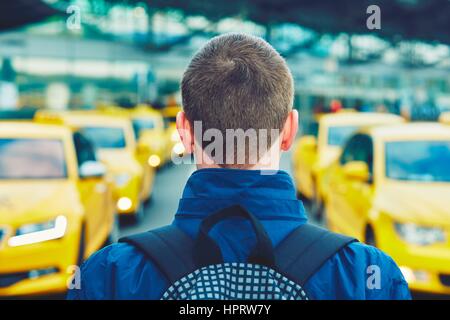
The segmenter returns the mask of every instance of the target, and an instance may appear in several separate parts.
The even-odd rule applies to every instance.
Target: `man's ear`
[[[296,137],[298,129],[298,111],[294,109],[290,112],[289,113],[284,125],[281,135],[281,150],[286,151],[288,151],[292,145]]]
[[[182,142],[184,146],[186,153],[190,153],[189,154],[194,152],[194,133],[191,124],[183,111],[179,111],[176,117],[176,126]]]

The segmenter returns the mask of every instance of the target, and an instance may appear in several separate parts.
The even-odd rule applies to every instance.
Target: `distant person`
[[[330,103],[330,110],[332,113],[336,113],[342,110],[343,108],[342,102],[341,101],[337,99],[333,99]]]
[[[177,101],[176,102],[176,97],[174,95],[170,95],[167,99],[167,107],[177,107],[179,105]]]
[[[155,100],[149,103],[154,109],[158,110],[162,110],[165,106],[161,99],[155,99]]]
[[[410,295],[407,284],[395,262],[380,250],[348,238],[307,224],[307,218],[302,202],[297,200],[295,187],[288,173],[278,170],[281,153],[290,149],[295,139],[298,127],[298,113],[293,108],[293,78],[283,58],[264,40],[244,34],[227,34],[212,39],[195,55],[183,76],[181,88],[184,111],[177,115],[177,126],[186,151],[195,154],[198,169],[188,179],[172,225],[159,229],[123,239],[120,243],[106,247],[92,256],[81,268],[81,289],[69,291],[68,299],[409,299]],[[250,144],[242,150],[242,143],[226,150],[222,158],[218,152],[209,152],[212,144],[217,147],[231,143],[225,133],[229,130],[254,128],[261,132],[272,129],[279,134],[278,138],[258,136],[256,149]],[[195,124],[202,123],[202,134],[213,128],[218,141],[213,141],[195,134]],[[221,162],[226,155],[236,162]],[[267,151],[257,154],[255,149]],[[219,139],[219,133],[223,134],[224,140]],[[243,155],[244,162],[237,160]],[[267,143],[268,150],[261,147]]]
[[[439,117],[440,113],[439,109],[436,105],[432,99],[427,99],[426,101],[422,102],[417,102],[412,106],[411,113],[411,121],[437,121]]]
[[[384,103],[380,103],[376,105],[375,110],[378,113],[388,113],[388,109],[386,105]]]

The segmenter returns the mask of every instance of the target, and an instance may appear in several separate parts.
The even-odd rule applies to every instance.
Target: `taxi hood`
[[[106,164],[109,169],[113,172],[121,171],[125,171],[140,172],[140,166],[133,154],[129,149],[100,149],[97,154],[100,160]]]
[[[450,183],[428,183],[406,182],[390,182],[383,185],[377,193],[375,201],[376,208],[381,211],[402,222],[409,222],[428,225],[433,224],[433,225],[450,226],[450,207],[449,203],[450,187]]]
[[[327,146],[329,145],[322,147],[320,151],[319,152],[319,157],[318,166],[322,168],[327,167],[337,160],[340,155],[342,151],[342,148],[338,146]]]
[[[74,184],[66,180],[60,180],[56,181],[46,180],[12,181],[2,180],[0,183],[0,224],[10,224],[19,225],[25,223],[30,223],[30,219],[38,221],[52,218],[60,214],[64,214],[82,209],[76,207],[79,203],[77,190]]]

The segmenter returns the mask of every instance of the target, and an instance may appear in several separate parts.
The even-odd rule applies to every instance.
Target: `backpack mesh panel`
[[[302,287],[274,270],[261,265],[242,263],[223,263],[225,264],[212,265],[201,268],[184,277],[173,284],[163,295],[162,300],[250,300],[309,300]]]

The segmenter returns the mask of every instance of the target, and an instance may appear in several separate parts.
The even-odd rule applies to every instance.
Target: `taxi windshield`
[[[0,138],[0,179],[60,179],[67,178],[67,173],[63,142],[56,139],[36,139],[14,138]]]
[[[141,136],[142,131],[147,130],[154,129],[155,127],[155,123],[152,119],[148,118],[137,118],[132,120],[133,129],[135,137],[135,138],[139,138],[140,134]]]
[[[328,145],[333,146],[337,146],[342,147],[351,135],[359,129],[359,126],[333,126],[328,128]]]
[[[450,141],[403,141],[401,142],[390,142],[386,143],[386,176],[391,179],[408,181],[429,182],[450,182]]]
[[[176,116],[167,116],[166,118],[165,116],[165,121],[169,123],[176,123]]]
[[[126,147],[125,134],[123,129],[118,127],[84,127],[79,131],[84,135],[91,140],[94,145],[96,149],[105,149],[110,148],[117,149]]]

